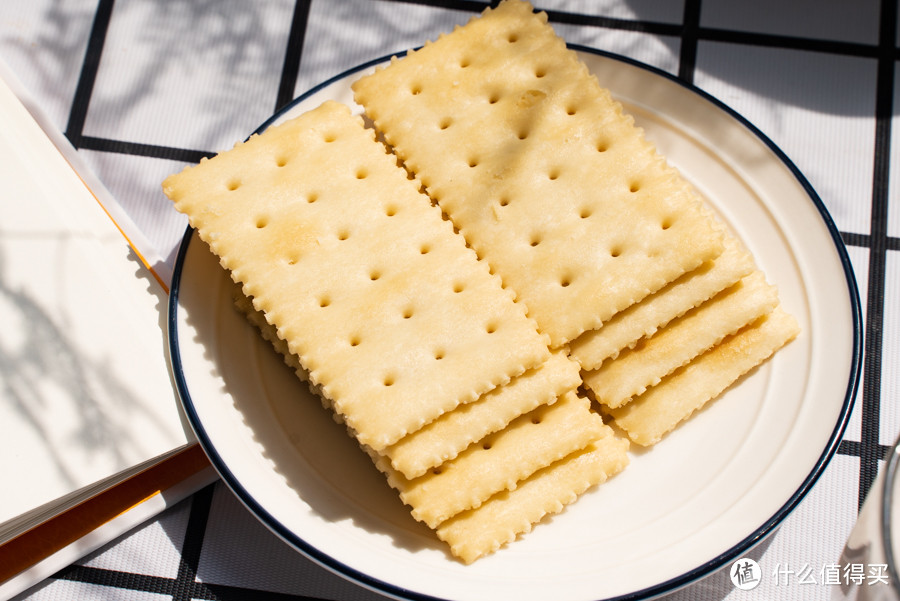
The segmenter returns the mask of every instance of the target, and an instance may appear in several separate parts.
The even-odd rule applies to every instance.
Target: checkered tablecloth
[[[708,92],[747,118],[783,149],[813,185],[833,217],[849,250],[863,302],[865,334],[864,377],[843,442],[818,483],[777,531],[753,551],[767,581],[752,592],[736,590],[723,571],[668,597],[680,601],[755,599],[831,599],[837,587],[795,577],[807,567],[813,575],[837,561],[885,453],[900,431],[900,168],[900,104],[898,0],[757,0],[547,0],[536,2],[567,41],[620,54],[660,68]],[[245,137],[280,107],[314,85],[370,59],[414,47],[480,12],[486,3],[461,0],[6,0],[0,3],[0,55],[143,232],[169,269],[186,224],[159,191],[164,177]],[[37,601],[72,599],[331,599],[345,601],[382,598],[318,567],[288,547],[258,522],[220,482],[32,588],[21,598]]]

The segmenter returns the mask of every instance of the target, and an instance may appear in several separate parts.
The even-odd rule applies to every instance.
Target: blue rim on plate
[[[580,45],[568,44],[571,49],[627,64],[671,81],[723,111],[765,145],[790,172],[804,190],[809,200],[817,210],[830,235],[844,271],[851,314],[853,335],[849,376],[839,416],[826,445],[813,468],[796,490],[776,512],[749,535],[726,551],[679,576],[650,587],[604,600],[619,601],[644,599],[680,589],[716,571],[749,551],[774,531],[797,506],[817,481],[836,452],[847,425],[860,380],[862,357],[862,315],[859,294],[852,266],[841,236],[826,207],[806,178],[781,149],[760,130],[734,110],[704,91],[662,70],[627,57]],[[189,226],[180,244],[172,279],[168,309],[169,347],[175,383],[188,419],[202,447],[222,479],[246,507],[270,530],[315,562],[347,579],[374,591],[403,599],[436,600],[440,598],[406,589],[367,575],[322,552],[281,523],[258,502],[233,474],[213,445],[194,407],[189,387],[182,370],[178,338],[177,314],[185,257],[195,231]],[[402,56],[406,53],[397,53],[368,61],[341,73],[315,86],[278,111],[253,133],[260,133],[300,103],[333,83],[387,61],[392,56]]]

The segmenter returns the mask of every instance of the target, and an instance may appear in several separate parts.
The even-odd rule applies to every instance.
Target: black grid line
[[[868,234],[849,232],[840,232],[845,245],[857,247],[870,247],[872,237]],[[885,250],[900,251],[900,237],[895,237],[884,235],[884,240]]]
[[[199,583],[193,583],[187,588],[182,590],[175,579],[107,569],[102,569],[75,565],[55,575],[56,579],[133,591],[193,600],[250,601],[328,601],[322,598],[287,594],[233,586]]]
[[[193,495],[190,512],[180,556],[179,568],[173,587],[173,601],[190,601],[194,596],[194,590],[197,583],[196,576],[199,565],[203,543],[213,496],[214,485],[210,485]]]
[[[91,98],[99,67],[105,41],[112,15],[114,0],[99,0],[98,6],[89,36],[86,52],[72,104],[65,133],[69,140],[75,148],[81,148],[81,140]]]
[[[701,28],[698,32],[699,37],[705,41],[711,41],[729,43],[746,46],[755,46],[797,50],[864,58],[878,58],[881,54],[880,48],[876,45],[848,42],[772,34],[765,34],[735,30],[714,28]],[[892,47],[890,51],[894,60],[900,57]]]
[[[132,591],[149,593],[158,595],[171,596],[175,599],[233,601],[328,601],[322,598],[287,594],[233,586],[199,583],[192,583],[187,589],[179,589],[175,579],[121,571],[80,566],[73,566],[54,576],[56,579]]]
[[[893,114],[894,70],[900,51],[895,47],[897,0],[883,0],[881,5],[879,39],[876,45],[700,27],[702,0],[686,0],[681,24],[626,19],[548,10],[550,22],[637,32],[680,38],[678,77],[688,83],[693,82],[697,46],[700,41],[716,41],[748,46],[762,46],[877,59],[876,122],[876,143],[869,233],[840,232],[846,245],[869,249],[869,263],[865,334],[865,373],[860,397],[863,429],[860,441],[841,440],[837,453],[860,459],[858,500],[861,504],[889,447],[879,441],[880,383],[887,250],[900,250],[900,238],[888,236],[887,229],[891,120]],[[168,595],[175,601],[198,599],[284,599],[316,601],[310,597],[280,594],[198,582],[196,576],[214,488],[210,486],[194,495],[178,573],[174,579],[75,565],[54,575],[58,579]],[[214,154],[210,151],[136,143],[108,138],[84,136],[84,128],[115,0],[98,0],[88,44],[71,107],[65,133],[75,147],[101,152],[195,163]],[[276,111],[292,100],[300,68],[311,0],[296,0],[275,102]],[[478,12],[484,9],[486,3],[468,0],[377,0],[381,2],[410,3],[439,8]]]
[[[489,5],[496,5],[499,0],[493,0],[488,3],[476,0],[377,0],[380,1],[401,4],[413,4],[448,10],[455,10],[467,12],[479,12],[483,10]]]
[[[847,440],[845,439],[840,442],[837,452],[839,454],[858,458],[862,455],[861,444],[859,441]],[[885,460],[891,450],[891,446],[882,444],[879,444],[874,454],[880,460]]]
[[[876,108],[875,157],[870,221],[867,301],[864,345],[865,359],[861,402],[862,424],[860,451],[860,472],[858,503],[861,506],[878,472],[878,461],[882,456],[879,438],[880,424],[882,353],[882,336],[884,317],[884,296],[887,253],[886,249],[889,191],[891,124],[893,115],[895,62],[893,58],[896,35],[897,0],[883,0],[880,13],[879,46],[882,51],[878,59],[876,90]]]
[[[687,83],[693,84],[696,64],[698,42],[698,34],[702,0],[685,0],[681,38],[679,60],[678,77]]]
[[[311,4],[311,0],[296,0],[285,55],[279,87],[276,100],[275,112],[289,103],[293,98],[299,71],[302,52]]]
[[[80,135],[79,140],[79,149],[90,150],[114,154],[173,160],[192,163],[198,163],[203,158],[211,157],[216,153],[209,151],[205,151],[141,143],[130,142],[114,139]]]
[[[173,579],[115,570],[95,568],[86,566],[74,565],[55,574],[53,578],[60,580],[76,581],[81,583],[165,595],[172,595]]]

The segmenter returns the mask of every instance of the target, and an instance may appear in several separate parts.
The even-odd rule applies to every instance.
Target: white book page
[[[22,513],[194,440],[183,420],[168,368],[165,330],[166,292],[138,259],[112,220],[6,84],[0,79],[0,221],[0,488],[0,524]]]

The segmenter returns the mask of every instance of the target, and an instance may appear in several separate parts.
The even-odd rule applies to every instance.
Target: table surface
[[[763,569],[764,582],[753,594],[735,589],[724,571],[717,573],[666,598],[687,601],[747,598],[830,599],[840,591],[819,577],[826,566],[835,564],[886,452],[900,429],[900,207],[894,183],[900,177],[897,82],[898,0],[843,2],[835,0],[690,0],[663,2],[648,0],[547,0],[536,5],[549,11],[551,24],[570,42],[620,54],[657,67],[708,92],[747,118],[786,152],[811,183],[830,212],[848,248],[862,298],[866,339],[863,379],[844,439],[820,480],[779,529],[752,553]],[[249,3],[241,0],[6,0],[0,4],[0,55],[125,209],[170,269],[186,222],[159,192],[163,177],[241,140],[280,107],[314,85],[367,60],[414,47],[478,13],[486,4],[468,0],[269,0]],[[345,601],[383,598],[323,570],[290,549],[250,515],[222,483],[216,483],[21,595],[32,600],[83,599],[332,599]]]

